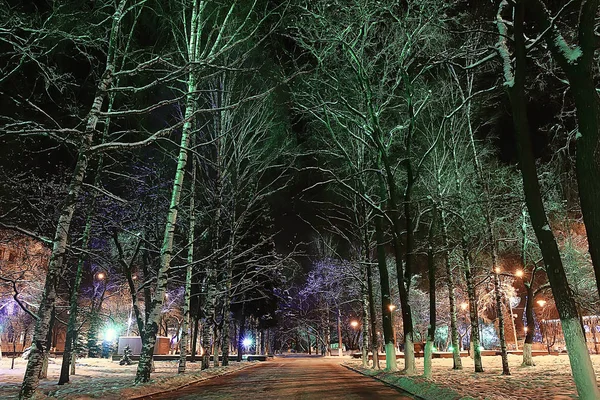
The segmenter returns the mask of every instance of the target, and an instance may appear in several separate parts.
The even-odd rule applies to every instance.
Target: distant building
[[[37,313],[37,309],[43,290],[45,273],[50,254],[50,250],[39,241],[24,235],[5,230],[0,230],[0,332],[1,348],[4,353],[16,351],[21,352],[30,345],[35,321],[18,303],[14,298],[15,294],[22,305],[33,313]],[[63,328],[57,325],[52,335],[53,343],[64,342]]]

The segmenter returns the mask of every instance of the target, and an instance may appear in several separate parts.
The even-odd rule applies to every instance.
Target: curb
[[[411,392],[397,385],[395,385],[380,378],[376,375],[368,375],[363,373],[362,371],[350,366],[351,365],[343,364],[339,364],[349,370],[350,370],[363,376],[371,378],[381,382],[388,386],[390,386],[396,389],[400,389],[404,392],[409,394],[417,399],[422,400],[428,400],[424,397],[423,397],[416,393]]]
[[[203,377],[199,379],[189,382],[185,384],[174,387],[167,390],[161,390],[156,392],[144,394],[143,396],[130,397],[125,398],[128,400],[138,400],[146,398],[153,396],[172,392],[204,381],[234,373],[242,370],[260,365],[260,363],[253,363],[234,370],[228,371],[218,374],[207,377]]]
[[[416,381],[405,375],[386,375],[383,379],[376,375],[369,375],[358,369],[346,364],[341,364],[346,368],[364,376],[373,378],[385,384],[401,390],[421,400],[440,400],[444,399],[453,400],[473,400],[473,398],[468,396],[464,396],[452,389],[441,387],[430,381],[426,381],[422,382]],[[387,381],[385,377],[391,377]]]

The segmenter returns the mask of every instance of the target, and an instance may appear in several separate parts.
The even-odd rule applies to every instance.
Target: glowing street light
[[[100,272],[96,274],[96,278],[99,280],[104,280],[106,276],[103,272]]]
[[[499,274],[501,271],[500,267],[495,267],[495,269],[494,269],[496,274]]]
[[[524,276],[524,272],[523,271],[519,269],[519,270],[516,271],[515,276],[521,278]]]
[[[396,308],[397,307],[393,304],[390,304],[389,307],[390,312],[393,312]]]
[[[357,328],[359,324],[357,321],[354,320],[350,322],[350,324],[353,328]]]
[[[244,338],[242,342],[243,346],[247,349],[246,350],[251,346],[253,342],[251,338]]]
[[[115,340],[117,336],[117,333],[115,329],[112,328],[108,328],[104,333],[104,337],[105,341],[111,342]]]
[[[545,300],[541,299],[537,301],[538,305],[541,305],[539,306],[544,307],[547,302]]]
[[[460,304],[460,306],[463,311],[467,310],[468,306],[468,303],[464,302]]]
[[[526,325],[524,328],[524,332],[527,333],[528,332],[528,328]]]

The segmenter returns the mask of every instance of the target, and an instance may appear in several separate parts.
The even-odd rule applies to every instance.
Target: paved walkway
[[[357,374],[339,365],[339,360],[319,357],[278,357],[273,360],[230,374],[205,381],[176,391],[148,397],[149,400],[164,399],[256,399],[260,400],[283,399],[289,400],[380,399],[411,400],[415,398],[404,394],[374,379]]]

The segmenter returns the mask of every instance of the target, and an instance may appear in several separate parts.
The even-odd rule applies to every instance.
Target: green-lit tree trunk
[[[455,287],[453,273],[450,261],[449,252],[449,245],[446,212],[444,208],[444,204],[441,204],[441,210],[440,210],[443,245],[444,261],[446,269],[448,293],[450,310],[450,325],[453,360],[453,369],[462,369],[462,363],[460,355],[461,345],[459,341],[457,322],[457,316],[456,299],[454,291]],[[438,195],[440,191],[438,183]]]
[[[526,326],[526,335],[523,347],[523,359],[522,366],[535,366],[532,354],[532,347],[535,330],[535,325],[533,313],[534,295],[533,284],[535,280],[536,271],[537,267],[534,265],[529,282],[523,281],[526,291],[526,302],[525,306]],[[527,213],[525,208],[522,209],[522,221],[521,230],[522,236],[521,259],[524,270],[526,269],[527,265],[526,251],[527,249]]]
[[[172,188],[170,204],[165,227],[162,246],[160,252],[160,264],[156,280],[156,285],[153,298],[150,303],[146,304],[147,312],[147,320],[142,337],[142,349],[136,374],[135,383],[144,383],[149,381],[152,367],[153,353],[165,296],[172,254],[175,229],[187,162],[194,110],[195,106],[196,75],[193,69],[189,73],[187,79],[187,90],[185,120],[182,130],[176,173]],[[196,61],[197,42],[201,31],[199,27],[199,1],[194,1],[190,34],[188,46],[188,59],[191,63]]]
[[[371,341],[371,348],[373,360],[372,368],[376,369],[380,369],[379,360],[379,343],[377,333],[377,315],[375,307],[375,300],[373,290],[373,279],[372,266],[368,264],[366,268],[367,280],[367,287],[369,299],[369,314]]]
[[[526,66],[525,65],[527,56],[524,33],[524,24],[525,6],[523,2],[516,2],[513,22],[515,47],[514,55],[515,65],[513,69],[506,39],[508,29],[502,18],[503,12],[509,3],[505,0],[500,5],[497,21],[500,38],[498,47],[503,62],[505,74],[505,87],[509,96],[517,138],[519,161],[523,182],[526,203],[532,224],[545,264],[548,277],[559,316],[571,366],[572,373],[580,399],[589,400],[600,398],[600,392],[585,340],[585,336],[578,315],[577,307],[570,289],[555,238],[549,224],[543,202],[532,148],[525,93]]]
[[[397,367],[395,346],[394,329],[392,323],[392,311],[390,307],[392,304],[390,292],[390,287],[385,250],[385,244],[383,222],[383,216],[379,215],[374,215],[377,250],[377,258],[380,278],[381,298],[382,323],[384,336],[386,359],[386,370],[392,372],[397,371]],[[383,181],[383,177],[378,176],[379,194],[385,196],[385,187]]]
[[[188,250],[185,283],[184,289],[183,318],[181,330],[181,336],[179,344],[180,348],[180,353],[178,369],[178,373],[184,373],[186,369],[186,361],[189,345],[188,341],[190,322],[191,290],[193,264],[194,260],[195,220],[195,192],[196,170],[196,162],[194,157],[192,164],[192,169],[190,191],[188,246]]]
[[[429,287],[429,324],[427,330],[427,334],[426,343],[424,351],[424,377],[430,379],[432,374],[432,359],[437,319],[436,318],[436,268],[434,250],[434,236],[435,222],[437,210],[436,211],[435,205],[432,214],[432,221],[429,229],[428,240],[427,258]]]
[[[575,101],[576,116],[578,125],[578,133],[576,137],[576,171],[580,203],[588,240],[589,250],[594,268],[597,288],[600,292],[600,206],[600,158],[599,152],[600,144],[600,98],[596,88],[596,53],[597,47],[596,18],[600,4],[600,0],[582,0],[579,12],[579,19],[576,29],[577,45],[571,46],[561,34],[558,26],[551,17],[542,0],[525,0],[526,7],[536,21],[535,28],[540,32],[544,32],[544,38],[553,58],[566,75],[570,85],[570,91]]]
[[[471,329],[470,354],[474,361],[474,368],[475,372],[484,372],[482,362],[480,347],[480,340],[479,321],[477,299],[475,279],[469,251],[467,236],[468,229],[466,223],[468,217],[464,207],[463,201],[464,195],[460,169],[458,161],[459,157],[458,153],[463,145],[458,141],[454,141],[452,148],[453,155],[452,158],[454,166],[453,170],[456,192],[457,203],[460,225],[462,261],[466,284]],[[473,131],[471,121],[471,102],[462,94],[462,100],[466,102],[466,116],[467,128],[470,144],[475,156],[476,168],[478,168],[478,161]],[[469,93],[472,86],[472,79],[468,81]]]

